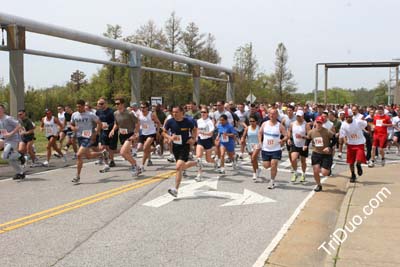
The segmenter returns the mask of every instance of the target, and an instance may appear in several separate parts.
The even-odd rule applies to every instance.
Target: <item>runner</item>
[[[258,137],[259,127],[257,124],[257,117],[253,115],[251,115],[249,119],[249,121],[250,125],[246,128],[245,128],[242,139],[241,138],[241,143],[246,145],[247,150],[251,159],[252,166],[253,170],[253,176],[252,178],[254,182],[257,182],[260,175],[261,170],[259,168],[258,163],[258,159],[260,152],[260,146],[258,142]]]
[[[108,107],[106,99],[102,97],[97,101],[97,105],[96,116],[101,120],[102,126],[99,138],[99,146],[101,151],[105,149],[108,151],[110,160],[109,167],[115,167],[114,157],[114,153],[117,148],[118,134],[114,135],[110,135],[110,131],[113,129],[115,120],[114,115],[114,111]],[[123,145],[123,141],[121,144]]]
[[[96,158],[102,155],[107,167],[108,159],[108,153],[106,149],[101,152],[90,151],[90,147],[96,142],[96,138],[101,129],[102,124],[98,117],[93,113],[85,110],[85,100],[78,100],[76,105],[77,111],[73,113],[71,120],[71,129],[75,132],[78,141],[79,149],[77,155],[77,173],[76,177],[71,181],[77,185],[80,181],[80,176],[83,165],[83,155],[88,159]],[[96,124],[96,132],[93,132],[93,124]]]
[[[158,129],[162,126],[156,115],[149,110],[149,102],[142,102],[140,106],[141,110],[138,114],[138,118],[140,123],[140,128],[141,132],[139,138],[140,148],[143,148],[142,166],[145,166],[146,161],[148,158],[148,162],[147,166],[153,166],[151,159],[150,160],[151,147],[157,135],[159,130]]]
[[[400,119],[399,114],[396,114],[396,116],[392,118],[392,122],[394,130],[393,139],[393,143],[397,148],[397,156],[400,156]]]
[[[379,152],[381,156],[381,163],[383,167],[385,164],[385,155],[384,148],[386,148],[387,144],[387,128],[392,126],[392,124],[391,120],[389,116],[384,114],[384,110],[383,106],[379,106],[377,110],[377,114],[374,116],[373,120],[374,132],[373,137],[373,141],[371,155],[371,160],[368,166],[369,167],[374,167],[375,165],[376,148],[380,147],[379,148]]]
[[[225,153],[226,151],[230,160],[231,160],[233,169],[235,170],[237,162],[235,158],[235,139],[236,131],[232,125],[228,123],[228,119],[227,115],[223,114],[219,117],[219,123],[217,127],[218,131],[218,135],[216,140],[220,145],[220,156],[219,154],[220,162],[220,169],[218,169],[218,173],[225,174],[224,163],[225,165]]]
[[[321,116],[317,116],[315,120],[315,128],[308,132],[306,142],[303,148],[304,151],[308,149],[310,142],[312,142],[314,147],[311,159],[313,168],[314,178],[317,185],[313,190],[317,192],[322,191],[322,186],[320,180],[320,173],[325,176],[328,176],[330,173],[333,160],[332,152],[336,142],[335,134],[327,129],[323,127],[324,120]]]
[[[119,130],[119,139],[122,146],[120,150],[121,156],[131,164],[131,170],[132,176],[137,176],[143,172],[143,166],[141,167],[137,166],[137,162],[132,156],[131,151],[133,142],[138,140],[139,132],[139,124],[137,119],[132,112],[128,111],[125,107],[125,102],[123,98],[115,98],[115,104],[118,110],[114,112],[115,122],[112,129],[109,134],[109,138],[112,139],[117,136]]]
[[[59,149],[61,150],[63,147],[63,142],[66,136],[66,124],[65,109],[63,105],[58,105],[57,109],[58,113],[57,116],[62,126],[62,128],[60,129],[58,141],[59,141]],[[54,154],[54,156],[58,157],[59,156],[58,154]]]
[[[216,164],[215,160],[211,156],[213,144],[212,138],[214,130],[214,125],[212,121],[208,116],[208,110],[206,107],[202,107],[200,112],[202,117],[197,121],[198,131],[198,136],[196,150],[196,159],[198,162],[199,167],[197,175],[195,179],[199,183],[202,179],[202,171],[203,173],[202,166],[203,168],[202,158],[203,152],[205,152],[206,158],[206,162]]]
[[[20,140],[19,130],[21,129],[21,125],[12,117],[6,115],[5,110],[5,106],[0,103],[0,150],[4,150],[2,154],[2,159],[6,161],[11,165],[15,172],[14,180],[19,179],[24,179],[25,177],[22,166],[25,163],[23,159],[24,159],[18,151],[18,144]]]
[[[288,132],[289,128],[292,123],[296,121],[296,116],[294,113],[294,107],[290,105],[288,105],[286,110],[286,114],[282,116],[282,124],[285,128],[286,132]],[[289,142],[289,138],[288,140],[286,143],[286,148],[288,152],[289,158],[289,160],[291,164],[291,166],[293,166],[291,154],[291,146],[288,142]],[[292,168],[291,172],[295,174],[297,169],[294,169]]]
[[[239,120],[237,124],[237,130],[239,138],[240,140],[244,136],[244,132],[245,130],[248,126],[249,117],[249,113],[245,111],[244,104],[242,103],[237,104],[238,110],[235,111],[236,116],[240,119]],[[243,159],[243,155],[246,144],[245,142],[240,142],[241,146],[240,147],[239,159]]]
[[[66,135],[66,144],[64,148],[64,150],[67,154],[68,148],[72,145],[73,150],[74,154],[72,158],[72,160],[76,160],[77,158],[77,152],[78,150],[76,142],[76,138],[75,138],[73,130],[71,128],[71,119],[73,112],[73,111],[69,105],[66,105],[65,108],[65,115],[64,113],[65,119],[65,126],[64,131]]]
[[[182,171],[198,164],[194,161],[188,162],[189,152],[190,148],[190,144],[194,144],[196,140],[197,134],[197,130],[194,125],[192,121],[184,117],[183,108],[179,106],[177,106],[172,109],[173,117],[166,122],[165,127],[163,133],[165,139],[169,143],[173,143],[173,152],[176,162],[176,172],[175,187],[168,189],[168,193],[177,198],[179,186],[181,182],[182,176]],[[172,135],[171,137],[168,133],[169,130]]]
[[[304,119],[304,113],[301,109],[296,112],[296,121],[291,124],[289,128],[288,135],[289,138],[288,143],[290,146],[290,152],[292,168],[294,172],[291,179],[291,182],[295,183],[298,177],[297,170],[297,161],[300,156],[302,171],[299,181],[301,183],[305,182],[305,174],[307,166],[306,161],[307,156],[308,158],[308,146],[306,150],[303,150],[307,137],[307,133],[311,130],[309,125]]]
[[[19,148],[18,150],[23,157],[25,155],[23,154],[28,154],[33,164],[37,161],[36,158],[33,148],[35,137],[34,135],[35,125],[30,119],[26,117],[26,113],[23,109],[18,111],[19,122],[21,126],[20,132],[19,132],[21,137],[21,141],[19,144]]]
[[[59,129],[63,129],[63,125],[59,120],[58,118],[53,116],[51,110],[47,109],[46,108],[45,113],[46,116],[42,118],[41,123],[41,127],[40,125],[42,132],[43,130],[45,131],[45,135],[48,141],[47,148],[46,146],[47,154],[47,160],[43,162],[43,166],[48,167],[50,162],[50,160],[52,153],[52,147],[58,154],[60,159],[62,157],[65,165],[67,164],[67,160],[66,155],[63,154],[60,149],[57,145],[57,140],[59,137]]]
[[[216,162],[217,160],[218,167],[220,167],[220,146],[219,139],[217,139],[218,131],[218,126],[220,123],[220,116],[224,114],[226,115],[228,119],[228,123],[233,126],[234,122],[233,118],[230,112],[226,110],[224,106],[225,104],[226,103],[222,100],[218,100],[220,101],[217,101],[216,108],[217,108],[213,113],[212,118],[215,126],[214,133],[213,137],[215,141],[214,143],[215,147],[215,154],[217,158]]]
[[[356,181],[356,177],[354,165],[356,162],[358,176],[362,176],[363,172],[361,164],[366,162],[364,146],[366,140],[363,133],[364,129],[367,125],[366,121],[362,119],[353,119],[353,114],[352,110],[345,111],[345,116],[346,120],[342,124],[340,131],[340,138],[344,138],[347,143],[347,162],[350,168],[351,174],[350,182],[353,183]]]
[[[277,174],[278,162],[282,156],[282,152],[281,145],[285,144],[287,137],[287,133],[284,126],[277,121],[278,113],[277,109],[270,109],[269,114],[269,120],[263,123],[260,128],[259,132],[258,137],[259,144],[262,144],[262,155],[263,165],[265,169],[271,168],[270,173],[270,181],[268,185],[268,189],[275,189],[275,179]],[[280,138],[282,134],[283,138],[281,140]]]

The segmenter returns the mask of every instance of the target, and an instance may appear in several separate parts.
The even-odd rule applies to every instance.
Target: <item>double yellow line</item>
[[[116,188],[106,191],[84,198],[80,199],[49,209],[39,212],[17,219],[1,224],[0,225],[0,234],[2,234],[22,227],[45,219],[59,215],[63,213],[83,207],[112,197],[144,186],[150,184],[166,179],[167,179],[175,174],[175,170],[152,177],[147,178],[137,182]]]

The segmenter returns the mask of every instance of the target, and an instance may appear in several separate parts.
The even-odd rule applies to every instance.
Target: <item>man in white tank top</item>
[[[302,167],[302,171],[299,182],[305,182],[305,173],[307,165],[306,163],[306,159],[308,156],[308,148],[305,150],[303,150],[307,136],[310,129],[310,125],[304,120],[304,114],[303,110],[298,110],[296,113],[296,121],[291,123],[288,133],[289,138],[288,143],[290,146],[290,153],[292,168],[294,172],[291,179],[291,182],[295,183],[298,176],[297,173],[297,161],[300,156],[300,158]]]
[[[277,169],[279,160],[281,160],[282,154],[281,145],[286,143],[287,137],[287,133],[285,128],[282,124],[277,121],[278,115],[278,111],[275,109],[271,109],[269,112],[269,116],[270,120],[266,121],[261,125],[258,136],[259,143],[262,144],[262,153],[263,165],[265,169],[271,168],[271,178],[267,189],[274,189],[275,185],[275,178],[277,174]],[[283,135],[283,139],[280,139],[281,135]]]
[[[51,110],[47,109],[45,111],[46,116],[42,118],[41,123],[41,131],[45,130],[45,135],[48,140],[47,151],[47,159],[44,163],[43,161],[43,166],[48,167],[49,165],[52,149],[53,148],[58,154],[60,158],[62,157],[65,165],[67,162],[66,155],[63,155],[63,154],[60,149],[57,145],[56,143],[59,136],[58,136],[60,129],[62,132],[63,128],[63,125],[59,120],[58,118],[53,116]]]

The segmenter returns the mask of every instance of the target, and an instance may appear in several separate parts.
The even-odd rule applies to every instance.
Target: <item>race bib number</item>
[[[71,126],[71,122],[70,121],[66,123],[67,128],[70,128]]]
[[[102,122],[102,129],[104,130],[108,130],[109,126],[107,122]]]
[[[46,128],[46,134],[49,135],[53,135],[53,129],[49,127],[50,128]]]
[[[297,139],[302,139],[302,135],[297,133],[295,135],[296,140]]]
[[[3,136],[7,133],[7,130],[5,129],[0,129],[0,135]]]
[[[82,136],[86,138],[90,138],[92,135],[92,131],[90,130],[85,130],[82,132]]]
[[[275,145],[275,139],[267,139],[266,142],[266,146],[269,148],[273,148]]]
[[[355,140],[358,139],[358,134],[351,134],[350,136],[350,140],[351,139]]]
[[[129,133],[128,132],[127,128],[120,128],[119,132],[120,130],[120,134],[121,134],[125,135]]]
[[[149,126],[147,124],[143,124],[142,127],[144,129],[148,129]]]
[[[180,135],[175,135],[173,138],[173,143],[175,144],[182,145],[182,136]]]
[[[314,143],[316,147],[323,147],[323,138],[321,137],[315,137],[314,139]]]
[[[229,137],[225,135],[222,135],[222,139],[221,137],[222,142],[229,142]]]
[[[383,120],[376,120],[376,126],[382,126],[383,124]]]

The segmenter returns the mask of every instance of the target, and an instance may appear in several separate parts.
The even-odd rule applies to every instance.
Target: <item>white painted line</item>
[[[303,201],[296,209],[290,218],[284,223],[282,227],[277,234],[270,243],[265,250],[259,257],[255,263],[254,262],[253,267],[260,267],[264,266],[266,261],[270,255],[271,253],[279,243],[302,210],[305,206],[306,204],[312,197],[315,193],[315,191],[311,191]],[[323,184],[327,178],[323,178],[321,181]]]

